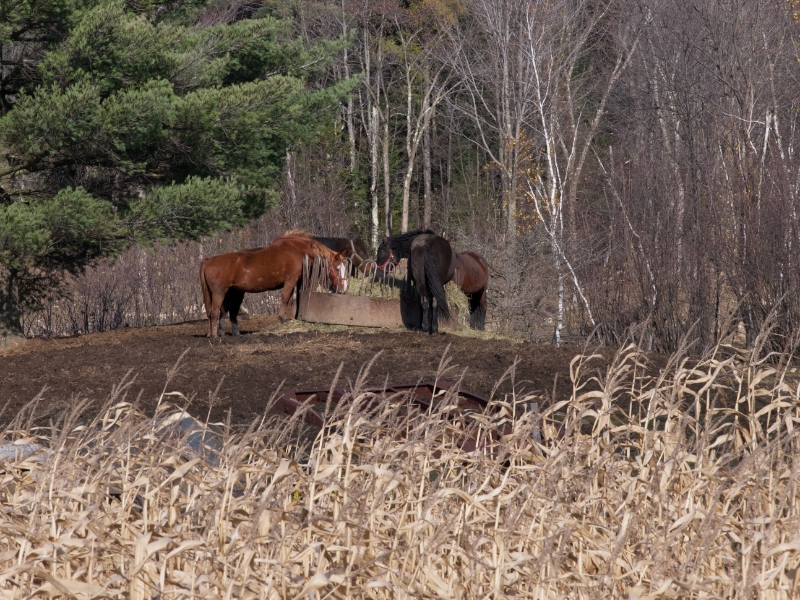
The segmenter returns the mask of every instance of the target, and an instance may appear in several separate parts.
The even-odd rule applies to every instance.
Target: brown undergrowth
[[[792,597],[800,574],[800,473],[798,469],[798,388],[786,360],[756,360],[753,354],[722,345],[700,361],[675,356],[655,380],[643,376],[644,355],[632,344],[619,351],[602,377],[583,372],[588,355],[577,356],[572,363],[572,397],[537,414],[517,409],[544,398],[507,396],[484,415],[457,410],[455,396],[442,393],[429,412],[411,411],[381,395],[355,392],[349,401],[328,408],[326,427],[310,438],[299,418],[265,417],[245,431],[195,422],[164,399],[155,417],[147,419],[123,399],[124,383],[114,392],[103,415],[90,423],[79,424],[80,407],[46,430],[27,427],[24,413],[6,430],[0,496],[0,595],[11,598],[50,595],[80,598],[242,597],[246,598],[571,597]],[[468,454],[459,447],[466,438],[476,439],[480,450]]]

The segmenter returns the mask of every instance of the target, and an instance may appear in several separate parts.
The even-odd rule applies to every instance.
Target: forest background
[[[303,228],[317,234],[357,236],[374,248],[384,234],[431,226],[454,238],[454,247],[482,252],[491,266],[490,327],[515,335],[560,342],[565,337],[617,344],[632,333],[644,348],[670,353],[687,333],[707,348],[738,325],[750,344],[761,329],[771,327],[774,348],[793,343],[800,332],[798,110],[800,102],[800,9],[793,0],[428,0],[415,1],[131,0],[0,0],[0,338],[68,334],[202,318],[197,271],[202,256],[269,242],[286,229]],[[271,310],[270,296],[245,301],[251,312]]]

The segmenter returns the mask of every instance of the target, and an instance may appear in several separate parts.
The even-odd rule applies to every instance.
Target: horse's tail
[[[200,279],[202,292],[207,315],[211,316],[210,315],[212,307],[212,300],[210,288],[206,280],[205,269],[206,264],[204,259],[200,265]]]
[[[424,255],[424,268],[428,287],[437,301],[438,315],[446,319],[450,319],[451,315],[443,285],[439,277],[437,267],[434,258],[430,252],[426,251]]]

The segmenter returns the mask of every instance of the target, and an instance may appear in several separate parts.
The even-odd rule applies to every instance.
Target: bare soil
[[[0,422],[7,422],[41,392],[37,413],[40,418],[72,406],[81,399],[91,399],[97,407],[108,399],[113,388],[128,377],[134,380],[124,393],[126,401],[138,401],[146,412],[152,411],[162,392],[181,392],[187,400],[174,395],[168,399],[180,405],[188,403],[188,410],[199,418],[223,421],[230,415],[232,424],[247,424],[263,414],[271,395],[279,388],[303,390],[329,388],[341,363],[340,385],[353,383],[371,360],[375,359],[364,382],[370,385],[411,383],[435,377],[443,356],[450,359],[450,368],[443,379],[456,382],[463,374],[463,387],[487,397],[516,392],[540,392],[548,398],[566,398],[571,393],[569,361],[584,348],[571,346],[555,349],[550,345],[486,336],[479,338],[450,333],[432,336],[412,331],[316,326],[295,321],[281,324],[275,316],[241,319],[243,336],[212,340],[205,338],[206,321],[136,329],[126,329],[71,338],[30,340],[19,348],[0,352],[0,406],[7,405]],[[591,368],[603,371],[614,349],[600,349],[605,358],[592,361]],[[506,376],[516,361],[513,377]]]

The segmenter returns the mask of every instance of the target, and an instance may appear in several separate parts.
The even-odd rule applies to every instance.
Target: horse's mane
[[[321,255],[329,259],[336,255],[336,252],[317,240],[310,238],[309,241],[313,248]]]
[[[290,230],[285,232],[280,236],[281,238],[292,237],[296,237],[308,239],[313,239],[313,236],[307,232],[303,230]]]
[[[332,259],[336,252],[332,250],[316,239],[310,234],[302,230],[291,230],[284,233],[279,239],[293,238],[302,240],[309,244],[316,253],[328,259]]]

